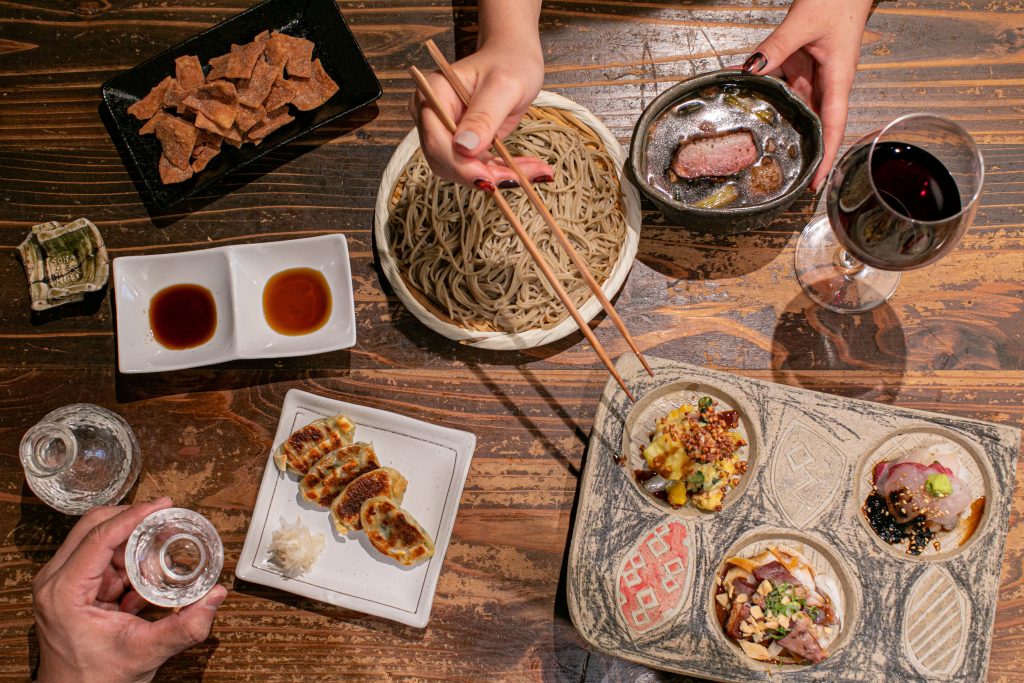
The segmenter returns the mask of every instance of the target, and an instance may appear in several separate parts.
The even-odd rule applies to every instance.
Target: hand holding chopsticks
[[[609,317],[648,373],[653,376],[652,370],[618,314],[599,285],[593,277],[587,265],[579,255],[536,191],[531,182],[500,139],[496,137],[493,142],[495,148],[508,167],[516,173],[520,184],[530,201],[542,217],[591,290],[601,303]],[[425,44],[433,59],[444,76],[465,106],[470,105],[470,96],[462,80],[452,68],[433,40],[428,39]]]
[[[567,293],[513,211],[498,190],[491,193],[503,215],[512,227],[543,275],[573,318],[580,330],[591,344],[601,360],[631,401],[635,401],[634,397],[593,332],[578,311]],[[414,66],[409,70],[422,94],[451,133],[456,132],[456,124],[440,102],[422,73]]]

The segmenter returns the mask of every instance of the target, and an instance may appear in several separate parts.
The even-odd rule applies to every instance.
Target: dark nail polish
[[[495,185],[491,181],[484,179],[478,179],[474,181],[474,185],[476,188],[484,191],[493,192],[496,190]]]
[[[759,52],[755,52],[747,59],[742,68],[743,71],[749,73],[759,73],[767,66],[768,60],[764,54]]]
[[[505,179],[498,182],[497,187],[500,189],[512,189],[520,187],[519,182],[513,179]]]
[[[540,175],[532,179],[532,184],[542,184],[551,182],[554,180],[553,176],[545,174],[546,175]]]

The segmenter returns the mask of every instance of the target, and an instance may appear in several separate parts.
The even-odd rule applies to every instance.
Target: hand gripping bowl
[[[638,187],[659,209],[668,221],[679,226],[712,232],[727,233],[745,232],[767,224],[772,218],[786,210],[807,187],[819,166],[823,155],[823,133],[820,119],[784,82],[773,77],[749,74],[733,70],[722,70],[691,78],[674,85],[654,99],[643,112],[634,129],[630,152],[630,171]],[[800,140],[800,168],[785,191],[772,199],[751,205],[702,208],[672,198],[652,185],[648,169],[648,147],[652,147],[652,130],[668,110],[688,101],[702,99],[700,93],[708,88],[739,87],[762,99],[777,110],[792,126]],[[759,154],[763,154],[762,141],[758,141]]]
[[[530,329],[516,333],[470,329],[456,324],[419,291],[410,286],[401,273],[389,240],[388,225],[392,210],[398,197],[397,189],[406,165],[420,147],[417,131],[413,128],[397,148],[385,170],[378,192],[374,234],[381,267],[402,303],[420,322],[441,335],[477,348],[493,350],[512,350],[536,347],[559,340],[576,332],[578,327],[570,316],[548,329]],[[542,91],[534,101],[533,106],[563,110],[591,129],[601,140],[617,167],[620,186],[621,205],[626,225],[625,239],[613,268],[601,288],[610,300],[624,284],[635,257],[639,240],[641,220],[640,201],[637,191],[624,174],[626,152],[608,129],[587,109],[559,95]],[[584,320],[590,321],[603,309],[597,298],[592,294],[579,309]]]

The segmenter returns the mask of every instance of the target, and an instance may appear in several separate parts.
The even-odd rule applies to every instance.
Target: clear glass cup
[[[802,232],[796,248],[795,265],[797,277],[808,296],[819,305],[842,314],[871,310],[890,299],[900,281],[900,272],[926,266],[945,256],[959,241],[976,214],[984,176],[983,157],[971,136],[959,125],[943,117],[930,114],[908,114],[857,141],[839,160],[829,177],[826,196],[827,214],[816,217]]]
[[[124,497],[137,480],[141,469],[140,449],[136,438],[127,422],[117,414],[96,405],[81,403],[66,406],[53,411],[26,432],[21,440],[19,452],[27,483],[35,495],[52,507],[67,514],[80,515],[97,505],[116,504]]]
[[[163,607],[184,607],[200,599],[213,588],[223,567],[224,556],[222,542],[215,528],[204,516],[190,510],[179,508],[169,508],[152,513],[138,525],[127,542],[125,552],[125,568],[132,586],[141,597],[152,604]]]

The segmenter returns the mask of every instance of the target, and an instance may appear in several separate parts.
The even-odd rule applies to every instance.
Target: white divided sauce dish
[[[354,306],[347,241],[342,233],[310,238],[158,255],[114,258],[113,267],[119,371],[126,374],[177,370],[246,358],[268,358],[307,355],[352,347],[356,341]],[[328,319],[319,329],[304,335],[283,335],[272,329],[264,316],[262,298],[264,286],[273,275],[294,268],[307,268],[320,272],[330,288],[331,307]],[[184,349],[169,349],[156,340],[150,325],[149,310],[152,298],[164,288],[182,284],[200,285],[211,293],[216,305],[216,327],[211,339],[195,347]]]

